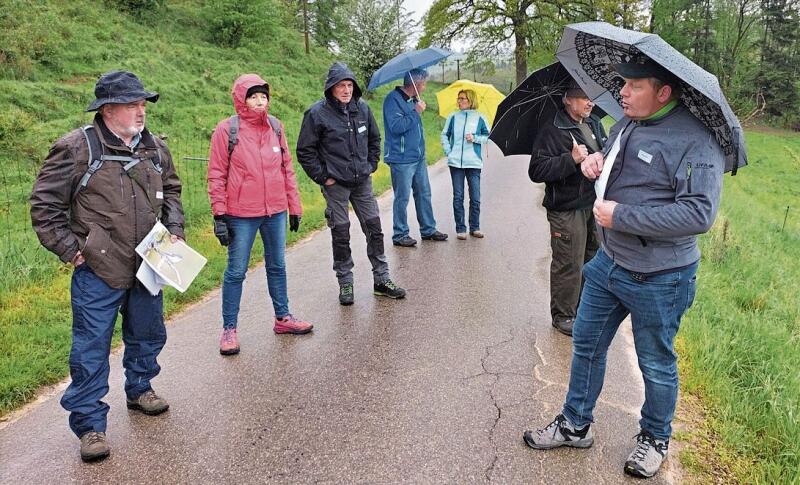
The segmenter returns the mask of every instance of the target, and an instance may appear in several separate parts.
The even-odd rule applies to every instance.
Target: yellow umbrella
[[[488,119],[490,127],[493,123],[498,106],[505,96],[492,85],[488,84],[479,83],[467,80],[458,80],[442,90],[436,93],[439,109],[440,116],[446,117],[451,113],[458,110],[457,99],[458,92],[464,90],[472,90],[476,93],[478,101],[477,111],[481,112]]]

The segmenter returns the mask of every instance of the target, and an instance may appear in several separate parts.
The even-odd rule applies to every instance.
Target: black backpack
[[[238,115],[235,115],[230,118],[228,147],[228,160],[230,161],[232,153],[238,142],[238,136],[240,120]],[[281,125],[278,119],[272,115],[268,115],[268,120],[272,128],[275,132],[279,141],[279,145],[281,149],[281,154],[284,154],[283,144],[281,143],[283,134],[281,129]],[[282,155],[282,166],[284,166],[284,159]]]

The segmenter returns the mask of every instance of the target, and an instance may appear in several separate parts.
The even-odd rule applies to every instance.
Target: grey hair
[[[427,80],[429,74],[426,70],[422,69],[416,69],[416,68],[407,72],[404,78],[404,87],[410,87],[414,84]]]

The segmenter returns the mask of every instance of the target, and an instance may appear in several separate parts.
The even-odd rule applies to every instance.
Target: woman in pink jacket
[[[296,179],[282,124],[268,113],[270,98],[270,86],[257,74],[244,74],[233,83],[232,96],[237,116],[223,120],[216,127],[211,139],[208,173],[208,187],[214,221],[215,234],[223,246],[228,246],[228,260],[223,280],[222,295],[223,332],[220,341],[220,353],[224,355],[237,354],[239,350],[237,331],[238,317],[243,283],[256,233],[260,233],[263,244],[268,287],[275,314],[274,333],[306,334],[312,330],[313,325],[294,317],[289,310],[284,253],[288,212],[290,230],[298,231],[302,210]]]

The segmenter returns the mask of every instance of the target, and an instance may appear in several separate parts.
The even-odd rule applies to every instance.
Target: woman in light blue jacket
[[[441,135],[442,145],[447,156],[453,187],[453,205],[457,236],[459,240],[467,239],[467,229],[464,219],[464,183],[466,178],[469,190],[469,234],[478,238],[483,238],[484,234],[480,229],[480,178],[483,165],[481,150],[482,146],[487,143],[489,134],[488,123],[483,115],[476,110],[478,102],[474,90],[463,90],[458,93],[457,102],[459,110],[449,115]]]

